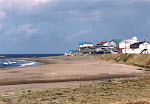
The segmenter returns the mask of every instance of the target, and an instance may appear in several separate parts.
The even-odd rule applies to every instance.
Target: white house
[[[96,45],[98,46],[110,46],[108,44],[110,43],[108,42],[101,42]]]
[[[122,53],[125,54],[125,53],[130,54],[145,54],[143,53],[148,54],[150,54],[150,43],[146,42],[139,42],[135,43],[129,46],[131,47],[127,49],[122,49]]]
[[[93,43],[89,42],[79,42],[79,47],[93,47],[95,45]]]
[[[127,49],[131,47],[129,46],[135,43],[139,42],[138,40],[137,42],[137,37],[133,37],[132,39],[124,40],[122,40],[119,44],[119,48],[123,49],[126,48]]]
[[[77,50],[69,50],[69,54],[78,54],[81,53]]]
[[[121,39],[114,39],[112,40],[107,44],[112,47],[119,48],[119,43],[123,40]]]

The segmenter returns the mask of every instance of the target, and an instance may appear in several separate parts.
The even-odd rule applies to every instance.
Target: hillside
[[[148,54],[104,54],[100,56],[99,55],[99,59],[106,61],[110,61],[113,62],[126,64],[131,65],[138,66],[146,68],[150,68],[150,55]]]

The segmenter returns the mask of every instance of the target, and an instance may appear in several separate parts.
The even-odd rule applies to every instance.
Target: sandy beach
[[[62,87],[77,86],[81,84],[87,84],[92,83],[95,81],[100,81],[97,79],[116,78],[123,77],[127,77],[139,75],[144,73],[144,71],[140,70],[136,70],[139,68],[122,64],[112,64],[108,62],[100,60],[95,56],[58,56],[56,57],[50,57],[38,58],[24,59],[27,60],[32,60],[47,63],[44,65],[27,67],[19,68],[1,69],[0,72],[0,93],[10,92],[17,91],[32,89],[35,90],[37,89],[54,88]]]

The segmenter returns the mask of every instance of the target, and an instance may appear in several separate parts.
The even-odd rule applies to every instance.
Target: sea
[[[19,59],[18,61],[17,58],[30,58],[43,57],[56,56],[60,56],[65,54],[0,54],[0,69],[3,68],[9,68],[22,67],[26,67],[31,66],[42,65],[46,63],[43,63],[34,61],[22,60]]]

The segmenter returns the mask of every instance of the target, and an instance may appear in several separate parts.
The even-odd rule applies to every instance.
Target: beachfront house
[[[123,49],[122,48],[122,53],[125,54],[150,54],[150,43],[145,41],[143,42],[138,42],[131,45],[130,44],[130,48],[126,49],[127,48]]]
[[[119,48],[119,43],[123,40],[121,39],[114,39],[112,40],[107,44],[112,47]]]
[[[93,43],[89,42],[79,42],[79,47],[93,47],[95,45]]]
[[[127,48],[125,49],[129,48],[131,47],[129,46],[135,43],[139,42],[138,40],[137,42],[137,37],[133,37],[132,39],[122,40],[119,44],[119,48],[122,49]]]
[[[81,51],[83,55],[84,54],[94,54],[96,52],[96,48],[94,47],[86,47]]]
[[[71,55],[72,54],[80,54],[79,50],[69,50],[69,54]]]
[[[97,44],[96,54],[97,53],[101,54],[104,53],[104,54],[107,53],[105,54],[109,53],[113,54],[117,54],[117,51],[116,46],[118,46],[118,42],[115,38],[115,40],[108,42],[101,42]]]
[[[90,42],[80,42],[78,43],[79,47],[76,49],[80,51],[80,53],[84,53],[82,52],[86,49],[85,48],[87,49],[88,47],[89,49],[95,46],[94,45],[94,44]]]
[[[108,44],[110,43],[108,42],[101,42],[96,45],[101,47],[102,46],[110,46]]]

